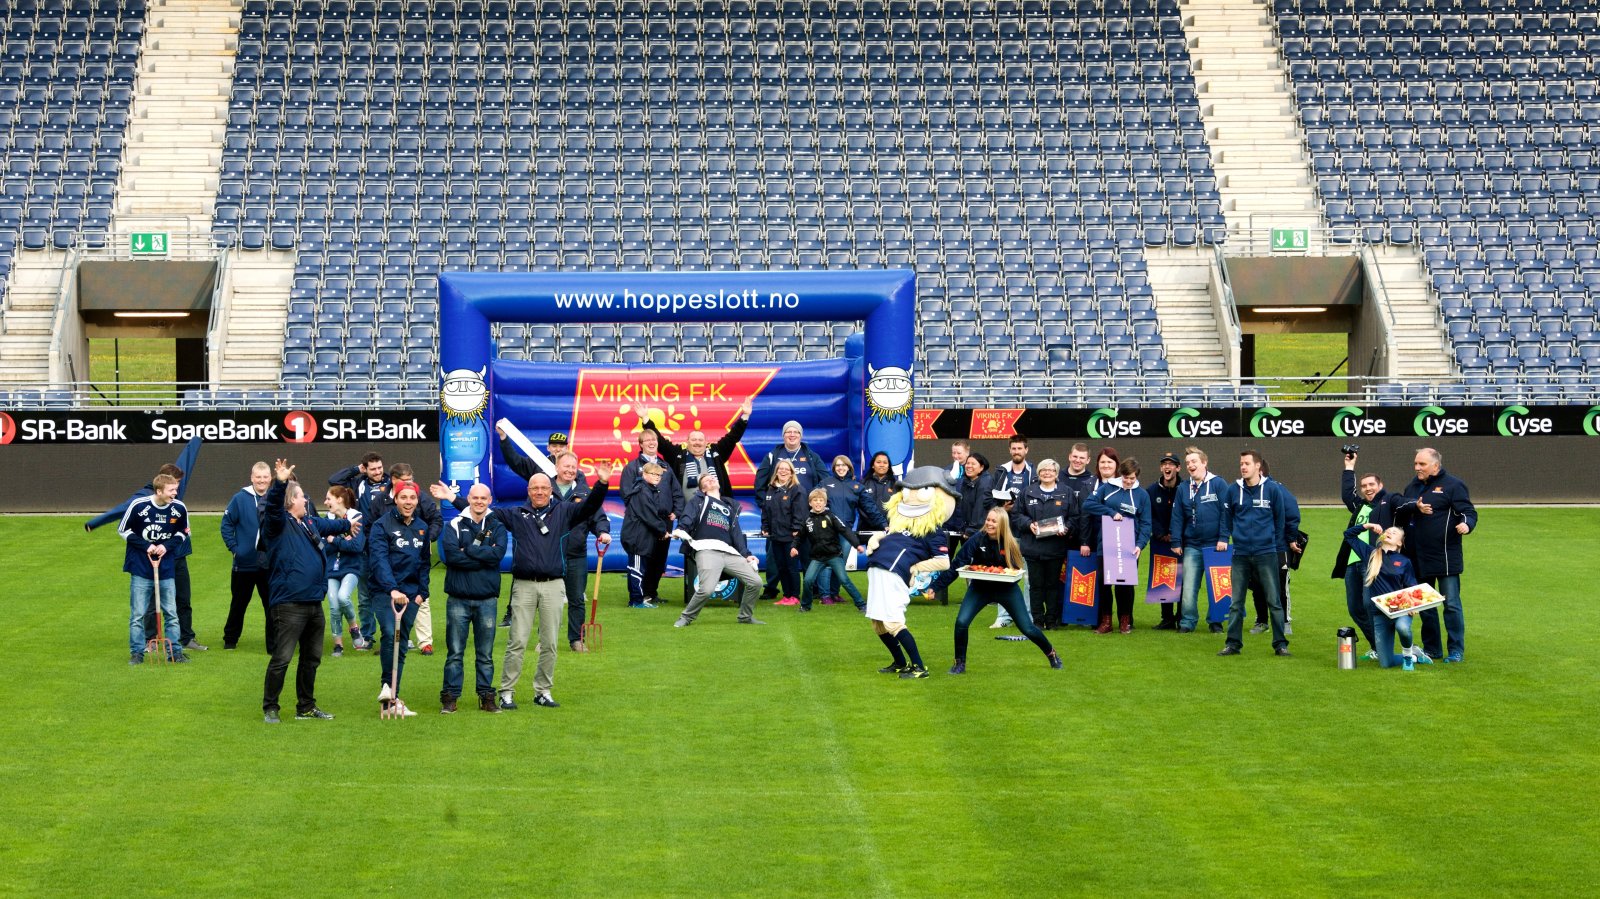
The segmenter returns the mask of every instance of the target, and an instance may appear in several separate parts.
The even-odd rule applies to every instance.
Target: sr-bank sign
[[[401,412],[275,410],[271,411],[115,411],[85,410],[62,412],[0,411],[0,445],[145,444],[177,444],[197,437],[212,443],[353,443],[403,441],[431,442],[436,439],[436,419],[432,416]]]

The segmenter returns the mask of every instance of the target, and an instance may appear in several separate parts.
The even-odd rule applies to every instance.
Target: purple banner
[[[1134,585],[1138,584],[1137,569],[1139,550],[1135,540],[1135,520],[1125,517],[1119,520],[1110,516],[1101,516],[1102,554],[1104,561],[1104,582],[1113,585]]]
[[[1181,598],[1182,575],[1181,554],[1172,548],[1169,541],[1153,537],[1150,543],[1150,561],[1145,602],[1150,604],[1177,603]]]

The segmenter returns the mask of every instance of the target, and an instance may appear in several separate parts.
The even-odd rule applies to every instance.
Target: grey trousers
[[[703,551],[696,554],[696,563],[699,580],[699,586],[680,617],[688,621],[694,621],[720,581],[729,577],[739,580],[743,586],[738,617],[738,621],[749,621],[753,618],[755,604],[762,588],[760,575],[747,559],[718,551]]]
[[[539,635],[538,659],[534,677],[534,688],[537,693],[549,694],[553,685],[553,677],[566,597],[565,584],[560,578],[542,582],[519,578],[513,580],[511,592],[511,628],[502,669],[500,692],[513,692],[521,673],[525,648],[537,615]]]

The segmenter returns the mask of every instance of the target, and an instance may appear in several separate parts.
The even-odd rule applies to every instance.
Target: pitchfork
[[[154,611],[156,618],[156,635],[152,640],[148,634],[146,644],[147,658],[155,664],[164,664],[170,662],[173,648],[170,640],[165,635],[161,603],[161,583],[159,575],[160,559],[152,554],[147,556],[152,566],[154,585]]]
[[[585,647],[592,651],[598,651],[602,649],[602,626],[597,620],[597,614],[600,591],[600,578],[603,567],[603,561],[607,544],[597,543],[598,550],[594,590],[589,609],[589,620],[581,627],[581,638]]]
[[[401,620],[405,606],[395,607],[391,598],[391,608],[394,609],[393,654],[391,672],[391,681],[380,694],[380,701],[387,699],[387,705],[380,705],[380,719],[399,719],[405,717],[404,712],[405,708],[398,695],[398,682],[400,670]]]

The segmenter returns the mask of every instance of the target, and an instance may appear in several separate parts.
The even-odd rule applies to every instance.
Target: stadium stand
[[[145,12],[144,2],[29,0],[7,4],[0,58],[0,230],[0,293],[19,249],[69,248],[82,237],[102,240],[112,212]]]
[[[1593,63],[1600,46],[1600,14],[1589,4],[1518,0],[1510,5],[1424,0],[1387,0],[1375,7],[1328,0],[1275,0],[1276,21],[1321,195],[1335,240],[1419,246],[1462,372],[1461,383],[1441,388],[1443,398],[1458,401],[1573,401],[1593,398],[1592,365],[1600,359],[1594,291],[1600,284],[1593,197],[1600,186],[1600,113],[1594,101],[1600,82]],[[1378,399],[1410,402],[1418,390],[1406,384],[1378,387]]]
[[[539,2],[371,2],[252,0],[245,3],[215,226],[217,237],[244,247],[298,250],[282,369],[284,386],[332,383],[377,391],[433,369],[435,274],[447,270],[702,269],[910,266],[918,270],[924,385],[1024,400],[1030,372],[1082,375],[1086,401],[1140,401],[1145,390],[1166,390],[1166,365],[1142,252],[1146,244],[1194,245],[1222,238],[1223,221],[1175,0],[1010,3],[543,0]],[[500,354],[528,359],[642,362],[778,360],[838,354],[847,330],[774,323],[746,335],[729,326],[500,326]]]

